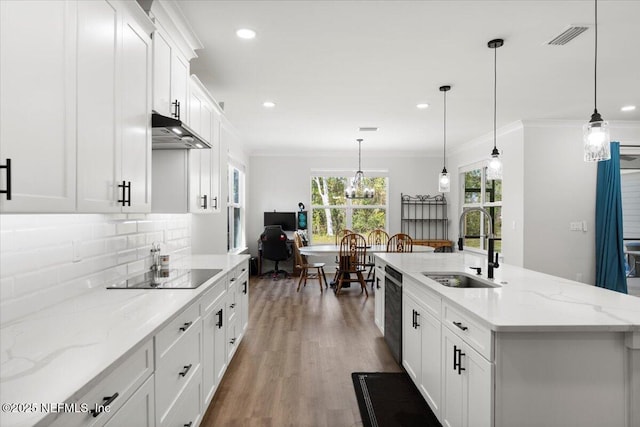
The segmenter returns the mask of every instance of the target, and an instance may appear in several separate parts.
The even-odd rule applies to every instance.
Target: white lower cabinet
[[[153,374],[147,380],[122,407],[116,414],[111,417],[105,425],[105,427],[119,427],[123,426],[134,427],[147,427],[155,425],[155,411],[154,406],[155,398],[154,391],[155,387]]]
[[[199,315],[199,304],[195,303],[188,308],[160,331],[156,336],[156,425],[161,426],[169,425],[175,411],[182,411],[182,403],[186,398],[186,390],[195,382],[201,384],[202,378],[200,369],[202,348],[202,326]],[[201,411],[196,414],[192,414],[190,418],[199,418]]]
[[[211,401],[224,372],[226,368],[226,322],[224,322],[225,310],[225,280],[219,280],[201,299],[201,308],[203,328],[203,357],[202,361],[203,371],[203,379],[202,383],[203,391],[203,401],[206,406]]]
[[[453,332],[446,327],[442,331],[443,385],[443,400],[441,418],[442,426],[451,427],[492,427],[493,377],[493,365]]]
[[[403,336],[403,365],[436,416],[439,416],[441,401],[441,361],[440,357],[441,335],[441,322],[428,312],[414,297],[406,293],[403,297],[403,320],[402,324]]]

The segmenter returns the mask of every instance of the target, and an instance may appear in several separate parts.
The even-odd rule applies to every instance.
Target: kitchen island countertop
[[[381,260],[399,270],[409,277],[441,295],[443,299],[468,311],[496,332],[522,331],[624,331],[640,333],[640,298],[506,264],[494,270],[494,279],[487,279],[486,257],[466,252],[449,253],[417,254],[390,253],[376,254]],[[469,267],[482,267],[482,274],[479,278],[500,286],[493,288],[458,288],[446,287],[424,276],[422,272],[459,272],[476,275]]]

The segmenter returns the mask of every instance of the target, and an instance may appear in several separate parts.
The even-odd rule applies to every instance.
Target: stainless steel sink
[[[439,283],[444,286],[459,288],[493,288],[500,287],[500,285],[489,283],[467,274],[455,272],[439,272],[435,273],[429,272],[422,272],[423,275]]]

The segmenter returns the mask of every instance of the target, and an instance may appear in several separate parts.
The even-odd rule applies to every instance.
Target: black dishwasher
[[[402,273],[387,265],[385,268],[385,288],[384,337],[396,362],[402,366],[401,355],[402,357]]]

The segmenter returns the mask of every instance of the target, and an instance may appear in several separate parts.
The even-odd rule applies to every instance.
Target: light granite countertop
[[[195,255],[172,264],[172,268],[216,268],[224,270],[196,289],[162,290],[108,290],[104,287],[94,288],[81,295],[51,307],[0,325],[0,399],[2,404],[13,403],[35,404],[39,408],[40,403],[62,403],[77,400],[124,359],[146,342],[167,323],[202,294],[214,283],[242,261],[248,259],[248,255]],[[39,411],[7,412],[0,412],[0,425],[5,426],[35,425],[50,415]]]
[[[445,301],[467,310],[493,330],[497,332],[520,331],[624,331],[640,333],[640,298],[506,264],[494,270],[494,279],[487,279],[486,258],[467,252],[422,254],[412,253],[394,253],[376,254],[380,259],[404,273],[404,280],[411,279],[440,294]],[[444,286],[424,276],[421,272],[461,272],[475,276],[475,272],[469,267],[482,267],[481,279],[499,285],[495,288],[453,288]]]

